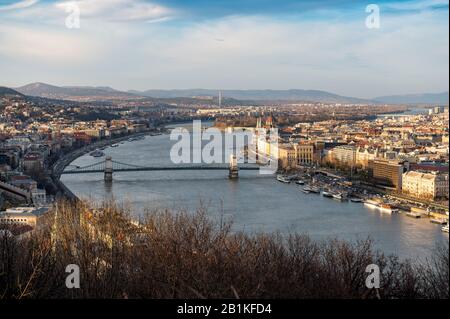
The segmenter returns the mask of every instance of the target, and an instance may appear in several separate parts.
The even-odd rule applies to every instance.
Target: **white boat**
[[[421,218],[421,214],[419,213],[411,212],[409,212],[405,214],[409,217],[416,218]]]
[[[320,189],[316,187],[312,186],[309,188],[309,189],[311,193],[321,194],[320,193]]]
[[[145,139],[145,136],[135,136],[137,137],[132,137],[127,140],[129,141],[136,141]]]
[[[91,151],[90,156],[97,157],[101,157],[105,155],[102,151],[98,150],[96,150],[92,152]]]
[[[111,147],[118,147],[120,145],[118,144],[112,144]]]
[[[363,199],[359,198],[351,198],[350,201],[353,202],[358,203],[363,202]]]
[[[378,208],[379,204],[379,202],[371,199],[367,199],[369,200],[364,201],[364,205],[369,206],[367,207]]]
[[[392,207],[391,205],[387,204],[380,204],[378,208],[379,208],[381,212],[386,213],[397,213],[398,211],[398,209]]]
[[[302,188],[302,191],[305,193],[310,193],[310,187],[308,186],[306,186]]]
[[[290,180],[286,178],[287,177],[281,175],[277,175],[277,180],[283,183],[290,183]]]
[[[432,218],[431,220],[430,218],[430,223],[438,224],[442,225],[446,225],[447,224],[446,220],[439,218]]]
[[[331,192],[323,191],[322,194],[324,197],[328,197],[329,198],[333,197],[333,194],[329,193]]]
[[[332,197],[335,199],[342,200],[346,200],[346,197],[341,193],[334,193],[336,194],[332,194]]]
[[[449,223],[446,224],[446,225],[442,227],[442,231],[449,233]]]
[[[304,181],[300,180],[299,180],[295,182],[297,185],[303,185],[306,183]]]

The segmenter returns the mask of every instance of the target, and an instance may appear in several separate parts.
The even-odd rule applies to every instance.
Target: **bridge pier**
[[[104,181],[108,183],[111,183],[113,180],[113,168],[112,159],[109,155],[105,160],[104,173]]]
[[[239,174],[239,168],[238,168],[236,155],[231,155],[230,158],[229,175],[229,179],[237,179]]]

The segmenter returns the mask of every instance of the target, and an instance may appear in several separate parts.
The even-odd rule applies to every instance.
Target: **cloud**
[[[80,14],[80,19],[83,21],[126,23],[127,22],[161,22],[170,20],[176,15],[176,11],[164,6],[143,0],[72,0],[43,2],[37,3],[37,0],[27,0],[20,3],[28,3],[20,6],[23,10],[5,10],[5,17],[11,20],[22,21],[28,23],[33,22],[37,22],[49,25],[61,24],[69,13],[73,13],[73,8],[77,8]],[[19,7],[19,3],[5,7],[6,8]]]
[[[67,1],[59,2],[55,4],[57,8],[65,10],[68,6],[78,6],[82,17],[93,18],[104,18],[110,21],[149,21],[167,19],[172,12],[171,10],[163,6],[139,0],[79,0],[75,1]]]
[[[97,54],[101,52],[94,39],[84,34],[69,33],[62,29],[57,30],[45,28],[32,29],[20,26],[8,26],[0,24],[0,57],[6,57],[10,59],[14,59],[20,68],[22,63],[27,64],[35,64],[44,63],[56,67],[76,65],[88,62]]]
[[[403,93],[417,93],[443,90],[448,87],[448,57],[449,53],[448,30],[448,12],[441,10],[407,11],[401,14],[381,12],[381,29],[371,30],[365,27],[365,6],[351,12],[327,10],[324,16],[318,13],[301,16],[235,15],[205,20],[191,19],[177,20],[165,23],[140,23],[167,21],[172,17],[180,19],[176,10],[139,0],[81,0],[81,29],[70,30],[64,27],[65,12],[61,6],[65,2],[39,4],[8,16],[10,21],[0,20],[0,68],[16,86],[33,80],[66,85],[108,85],[122,89],[183,88],[195,87],[252,89],[257,88],[287,89],[291,88],[322,89],[346,95],[365,97]]]
[[[39,0],[25,0],[17,2],[9,5],[0,6],[0,12],[3,11],[9,11],[14,10],[27,8],[32,6],[37,3],[38,3]]]
[[[364,14],[359,19],[336,23],[304,20],[294,21],[282,21],[265,17],[234,16],[190,26],[173,36],[163,34],[145,43],[141,49],[148,59],[141,62],[141,69],[152,70],[146,77],[153,87],[162,88],[177,87],[244,88],[262,88],[285,89],[293,88],[322,89],[348,95],[364,97],[373,97],[382,93],[438,91],[448,86],[448,32],[445,21],[435,14],[424,13],[398,17],[390,15],[382,18],[382,28],[376,31],[367,29],[364,24]]]
[[[420,10],[418,11],[432,9],[437,7],[446,6],[448,7],[450,1],[446,0],[415,0],[413,1],[399,2],[395,2],[387,3],[383,6],[389,9],[400,10]]]
[[[154,26],[159,22],[171,20],[169,15],[172,11],[162,6],[139,0],[79,0],[73,1],[42,2],[34,7],[29,6],[19,11],[5,13],[0,21],[0,57],[11,59],[20,64],[22,60],[27,65],[37,63],[60,65],[77,66],[94,64],[105,57],[101,55],[115,50],[118,43],[125,43],[133,33],[140,33],[139,28],[133,29],[133,22],[145,22]],[[66,12],[66,8],[75,5],[80,9],[81,29],[68,29],[64,21],[70,12]]]

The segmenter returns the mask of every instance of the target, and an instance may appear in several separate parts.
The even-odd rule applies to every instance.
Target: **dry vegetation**
[[[438,247],[430,260],[419,262],[401,261],[394,256],[386,256],[373,250],[370,240],[353,243],[335,240],[316,242],[303,235],[293,235],[287,238],[274,234],[261,234],[252,236],[232,232],[229,224],[213,223],[202,208],[195,214],[162,212],[149,214],[140,227],[131,223],[126,209],[113,203],[106,203],[95,213],[84,203],[60,202],[57,217],[49,213],[44,227],[21,239],[4,236],[0,239],[0,299],[5,298],[448,298],[449,280],[448,247]],[[366,266],[373,263],[381,268],[381,288],[377,291],[365,288]],[[78,264],[81,272],[81,289],[67,289],[65,285],[66,276],[65,269],[68,264]]]

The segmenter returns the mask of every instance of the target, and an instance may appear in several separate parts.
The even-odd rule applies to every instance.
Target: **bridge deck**
[[[114,168],[112,172],[130,172],[151,171],[163,171],[186,170],[229,170],[229,166],[224,166],[220,167],[216,166],[175,166],[171,167],[147,167],[125,168]],[[99,173],[103,173],[105,169],[88,169],[84,170],[80,169],[78,170],[69,170],[61,172],[61,174],[80,174]],[[240,170],[258,170],[261,168],[257,166],[245,166],[237,168]]]

